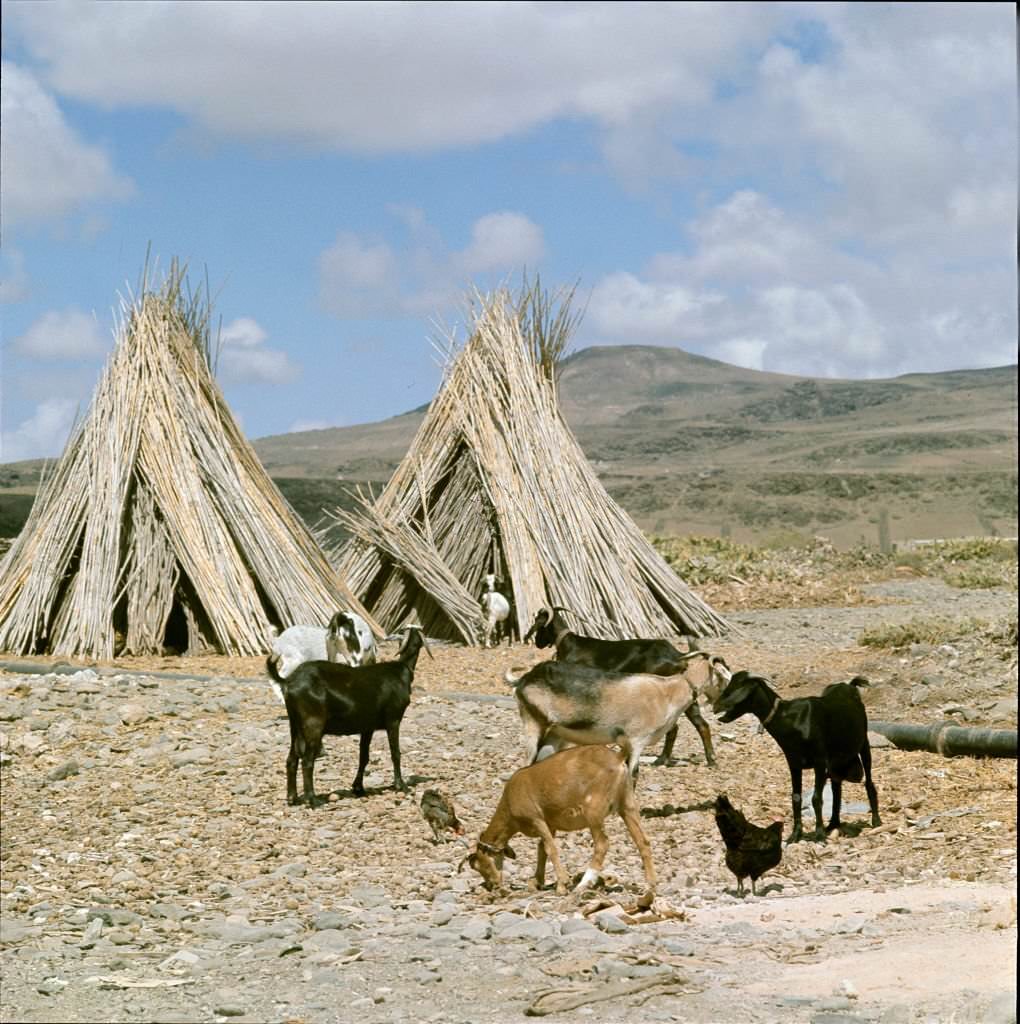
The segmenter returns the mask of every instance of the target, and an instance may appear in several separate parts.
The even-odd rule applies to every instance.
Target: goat
[[[341,611],[334,614],[327,628],[307,625],[294,625],[277,634],[275,627],[271,627],[272,634],[271,653],[281,676],[287,677],[301,664],[310,661],[326,661],[347,665],[372,664],[377,660],[374,636],[364,619],[355,614]],[[282,704],[285,698],[276,682],[270,682]]]
[[[327,630],[322,627],[306,625],[293,625],[277,635],[275,628],[271,627],[273,638],[271,644],[271,654],[282,676],[287,677],[301,664],[308,661],[334,660],[328,656],[326,644]],[[278,687],[274,686],[279,694]]]
[[[635,672],[669,676],[683,671],[694,650],[684,655],[664,639],[603,640],[570,632],[560,613],[565,609],[555,608],[539,610],[532,626],[524,638],[524,643],[533,636],[537,648],[555,647],[557,660],[617,672]],[[698,702],[694,700],[684,713],[700,735],[708,767],[716,764],[710,729],[700,711]],[[663,750],[655,761],[656,765],[668,764],[678,732],[675,726],[666,734]]]
[[[359,767],[351,789],[358,796],[365,796],[363,779],[373,733],[377,730],[386,729],[394,774],[394,789],[403,791],[408,789],[402,777],[399,738],[400,723],[409,704],[417,658],[424,641],[419,628],[410,626],[396,660],[354,667],[318,660],[302,664],[286,679],[278,673],[272,657],[267,658],[266,669],[283,691],[290,726],[291,744],[286,763],[288,804],[297,804],[296,769],[300,758],[303,775],[304,799],[310,808],[316,805],[313,778],[314,763],[324,735],[360,735]]]
[[[510,613],[510,604],[508,600],[495,586],[495,574],[488,574],[485,578],[485,587],[480,602],[483,615],[483,646],[487,648],[491,646],[493,637],[497,636],[497,645],[502,638],[501,634],[505,631],[509,643],[510,637],[510,631],[508,627],[508,620]]]
[[[667,676],[639,673],[619,673],[553,660],[543,662],[517,675],[509,669],[503,678],[512,685],[524,729],[527,756],[531,762],[535,761],[551,726],[564,726],[585,737],[583,741],[590,744],[613,742],[616,729],[628,736],[631,749],[630,770],[636,776],[640,755],[648,745],[660,739],[675,726],[678,718],[697,698],[697,685],[713,682],[719,670],[706,653],[698,651],[698,660],[683,671]],[[694,679],[695,664],[700,667]]]
[[[582,891],[598,879],[609,846],[603,823],[610,813],[620,814],[641,856],[647,889],[643,905],[650,906],[655,894],[656,878],[650,847],[640,824],[639,810],[627,765],[633,756],[628,739],[617,729],[611,740],[620,746],[619,753],[606,746],[578,746],[516,771],[506,784],[495,813],[477,841],[476,848],[461,864],[467,863],[482,876],[486,889],[502,887],[503,858],[516,858],[508,842],[519,833],[540,839],[533,886],[540,889],[544,885],[546,860],[551,858],[557,879],[556,891],[561,894],[568,890],[568,877],[561,863],[554,832],[590,829],[595,848],[589,865],[576,888]],[[566,730],[562,739],[572,739]]]
[[[327,660],[354,666],[375,664],[377,660],[377,650],[374,636],[371,629],[362,617],[352,612],[338,611],[331,619],[327,628],[325,644],[326,644]]]
[[[828,685],[821,695],[783,700],[773,691],[764,678],[742,670],[735,673],[713,704],[713,709],[723,722],[731,722],[745,714],[753,714],[781,748],[788,764],[792,786],[793,828],[787,843],[798,842],[802,837],[802,772],[804,768],[814,768],[814,788],[812,803],[815,819],[814,840],[824,842],[828,831],[840,829],[841,790],[843,781],[864,782],[874,828],[880,825],[877,791],[872,779],[870,746],[867,734],[867,716],[859,688],[868,685],[867,679],[856,677],[849,682]],[[827,828],[822,825],[822,794],[826,778],[830,779],[832,792],[832,814]]]

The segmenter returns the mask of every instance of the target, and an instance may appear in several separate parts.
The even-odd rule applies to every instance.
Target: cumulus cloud
[[[742,5],[737,15],[728,5],[643,5],[639,14],[615,4],[486,4],[483,11],[448,2],[423,5],[355,4],[82,4],[66,3],[10,5],[10,25],[32,55],[46,66],[47,79],[63,94],[105,106],[164,106],[189,116],[212,137],[275,139],[322,148],[375,152],[430,150],[497,140],[560,117],[585,117],[609,126],[624,123],[635,112],[662,101],[702,102],[711,94],[714,74],[741,61],[746,48],[760,44],[782,13],[766,5]],[[166,53],[188,54],[186,60],[166,61]]]
[[[920,276],[915,256],[885,251],[852,255],[844,251],[840,236],[807,219],[795,220],[757,192],[741,189],[688,225],[689,247],[653,257],[641,273],[618,272],[604,276],[594,288],[585,323],[598,342],[676,345],[722,360],[762,370],[833,377],[891,376],[911,370],[938,370],[959,366],[962,351],[969,365],[1001,365],[1015,360],[1015,284],[1008,269],[968,274],[932,262]]]
[[[24,356],[40,360],[72,360],[87,359],[102,355],[109,346],[94,316],[75,309],[62,311],[50,311],[44,314],[31,325],[26,332],[12,341],[13,350]]]
[[[216,364],[218,375],[226,381],[235,383],[246,382],[277,384],[288,383],[299,375],[299,368],[293,363],[285,352],[266,347],[267,332],[252,318],[242,317],[234,320],[221,329]]]
[[[6,60],[2,65],[2,88],[0,92],[0,168],[4,186],[0,195],[4,222],[9,227],[26,223],[55,220],[77,211],[90,202],[126,198],[134,191],[131,181],[115,171],[108,155],[99,147],[85,143],[68,124],[54,99],[30,72]]]
[[[543,233],[540,227],[521,214],[510,212],[500,212],[486,215],[476,220],[472,227],[470,244],[455,256],[454,262],[468,275],[481,272],[504,271],[508,268],[535,264],[543,258],[545,249]]]
[[[501,277],[540,264],[546,253],[543,229],[520,212],[502,211],[483,215],[472,223],[469,242],[463,249],[449,249],[422,211],[414,207],[394,206],[387,211],[398,224],[401,240],[396,246],[379,239],[365,239],[350,231],[339,231],[335,242],[319,255],[318,265],[320,305],[329,312],[342,317],[413,317],[438,315],[459,303],[466,280],[478,277]]]
[[[11,432],[0,435],[0,461],[12,462],[32,458],[53,457],[60,454],[71,430],[78,407],[74,399],[60,398],[50,398],[40,403],[32,414]]]

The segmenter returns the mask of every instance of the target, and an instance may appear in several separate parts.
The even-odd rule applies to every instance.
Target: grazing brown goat
[[[506,784],[495,813],[466,861],[481,875],[487,888],[501,887],[504,857],[516,858],[508,840],[518,834],[540,838],[534,884],[539,889],[543,886],[547,856],[552,862],[557,878],[557,893],[568,892],[568,876],[561,863],[554,833],[590,829],[594,843],[593,857],[576,889],[588,888],[599,876],[609,844],[603,824],[610,813],[620,814],[642,858],[647,890],[644,901],[649,906],[653,898],[656,882],[650,847],[640,824],[639,810],[628,765],[631,753],[629,741],[619,732],[612,740],[621,748],[619,752],[603,745],[578,746],[560,752],[516,772]],[[564,739],[573,742],[568,730],[561,730]]]

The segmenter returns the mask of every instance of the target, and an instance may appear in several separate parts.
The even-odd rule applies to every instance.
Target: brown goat
[[[533,886],[543,887],[547,857],[551,859],[557,876],[557,893],[568,891],[568,876],[560,860],[554,832],[590,829],[595,851],[577,889],[586,889],[598,878],[609,846],[603,823],[610,813],[620,814],[641,856],[647,888],[643,903],[649,906],[654,896],[656,878],[650,847],[640,824],[639,810],[628,765],[632,749],[626,737],[618,733],[612,740],[621,747],[619,752],[603,745],[575,746],[517,771],[506,784],[497,809],[466,862],[481,875],[487,888],[501,888],[504,857],[516,858],[508,840],[518,834],[540,838]],[[567,729],[556,729],[564,741],[577,742]]]

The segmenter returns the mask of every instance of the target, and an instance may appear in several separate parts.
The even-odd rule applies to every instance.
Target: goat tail
[[[507,684],[515,687],[527,673],[529,669],[519,669],[516,675],[514,673],[515,669],[511,668],[504,673],[504,680]]]
[[[856,676],[849,681],[849,685],[857,688],[866,687],[870,687],[870,682],[864,677],[860,676]]]
[[[282,677],[279,673],[274,655],[269,655],[266,660],[266,668],[270,677],[277,685],[282,686],[286,684],[286,677]]]

